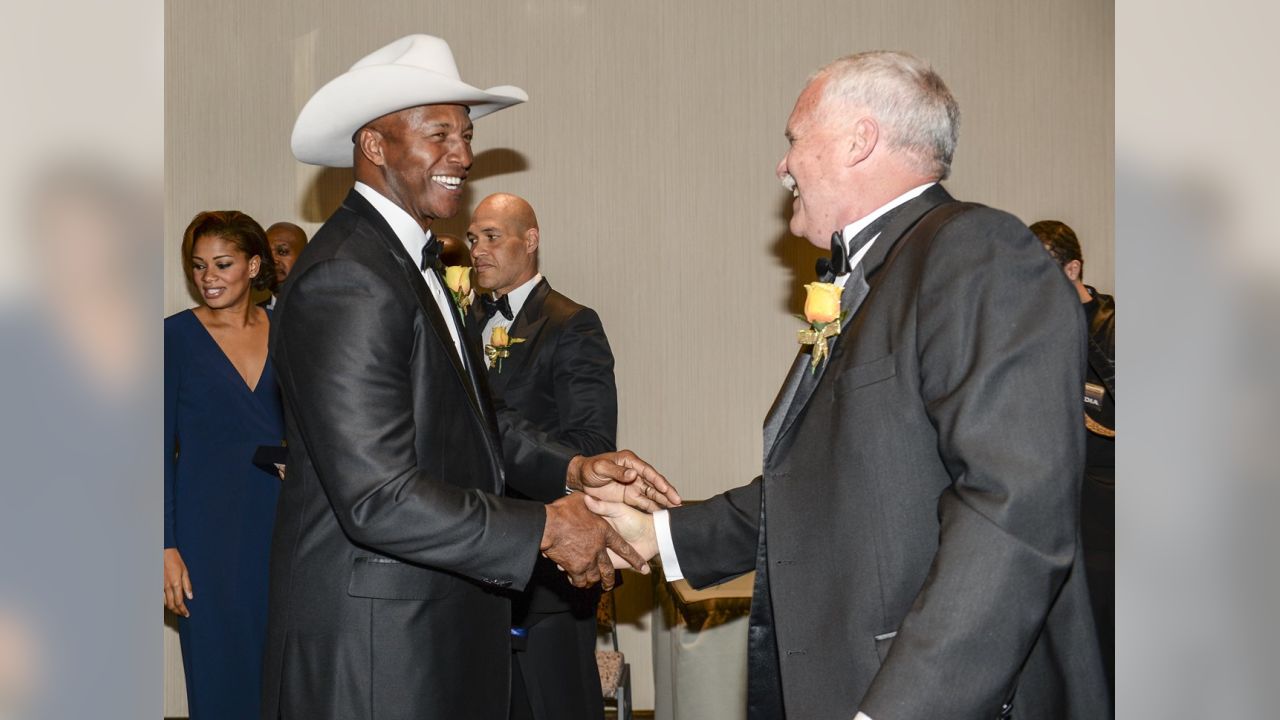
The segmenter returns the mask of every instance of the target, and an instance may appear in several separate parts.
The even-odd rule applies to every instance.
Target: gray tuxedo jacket
[[[466,362],[459,358],[446,323],[418,267],[382,217],[358,193],[352,192],[300,256],[280,297],[271,327],[271,353],[284,398],[289,463],[279,500],[273,539],[262,718],[312,720],[460,718],[507,718],[510,652],[510,599],[504,588],[522,588],[532,573],[546,516],[542,504],[501,497],[509,481],[531,497],[562,486],[572,450],[554,444],[509,412],[491,405],[479,352],[468,342]]]
[[[810,393],[794,394],[798,373],[808,372],[809,354],[802,352],[766,423],[763,476],[698,505],[671,510],[672,536],[683,573],[697,587],[757,570],[751,633],[752,716],[850,720],[860,709],[875,720],[993,719],[1012,708],[1013,718],[1105,719],[1109,712],[1077,538],[1083,435],[1079,395],[1085,367],[1083,314],[1067,281],[1024,224],[1005,213],[975,205],[952,217],[932,239],[907,232],[929,211],[953,199],[939,185],[896,209],[861,265],[845,291],[852,313]]]

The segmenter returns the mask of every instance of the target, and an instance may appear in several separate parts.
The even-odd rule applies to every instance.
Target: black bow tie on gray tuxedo
[[[857,254],[859,250],[878,235],[895,212],[891,210],[883,214],[852,238],[846,249],[842,231],[838,230],[832,234],[830,242],[830,257],[819,258],[815,264],[815,270],[818,277],[822,282],[832,282],[835,278],[848,274],[852,269],[851,258]]]
[[[507,321],[513,320],[513,314],[509,300],[509,295],[504,295],[495,300],[488,294],[482,294],[480,298],[482,306],[487,317],[494,317],[497,313],[501,313],[505,317]]]
[[[837,231],[832,234],[830,242],[830,258],[824,257],[818,258],[815,264],[815,273],[822,282],[831,282],[837,277],[847,274],[851,270],[849,257],[843,242],[842,231]]]

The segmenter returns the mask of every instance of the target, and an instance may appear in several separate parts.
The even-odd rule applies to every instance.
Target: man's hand
[[[679,494],[657,470],[629,450],[599,454],[591,457],[575,456],[570,462],[565,483],[570,489],[582,491],[598,499],[613,502],[621,502],[647,512],[679,505],[681,501]]]
[[[659,552],[652,514],[640,512],[618,502],[601,501],[589,496],[585,498],[587,508],[604,518],[638,554],[647,560],[655,556]],[[611,552],[610,557],[615,569],[623,569],[629,566],[628,562]]]
[[[647,562],[607,522],[586,508],[586,495],[576,493],[560,499],[546,506],[547,518],[540,547],[542,553],[568,574],[571,583],[576,587],[589,587],[599,581],[605,591],[612,589],[614,582],[615,557],[620,558],[623,567],[631,567],[646,574],[650,571]]]

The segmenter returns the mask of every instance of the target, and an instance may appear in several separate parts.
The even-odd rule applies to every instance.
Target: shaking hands
[[[577,456],[570,461],[565,484],[576,492],[547,506],[547,520],[541,545],[542,553],[565,571],[573,585],[584,588],[599,582],[606,591],[613,587],[615,568],[631,567],[643,573],[649,573],[647,562],[657,551],[653,536],[651,511],[680,505],[680,495],[656,469],[630,451],[625,450],[588,457]]]

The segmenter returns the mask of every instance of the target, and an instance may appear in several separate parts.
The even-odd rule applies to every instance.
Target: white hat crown
[[[352,71],[369,66],[398,65],[426,70],[437,73],[460,82],[460,76],[450,46],[441,38],[423,34],[413,34],[400,39],[368,55],[351,66]]]
[[[450,104],[467,106],[472,120],[528,100],[527,94],[516,86],[498,86],[482,90],[461,81],[449,44],[437,36],[414,34],[399,39],[361,58],[347,71],[318,89],[300,111],[293,130],[291,147],[296,158],[303,163],[336,167],[351,167],[353,159],[353,136],[358,129],[374,119],[393,112],[422,105]]]

